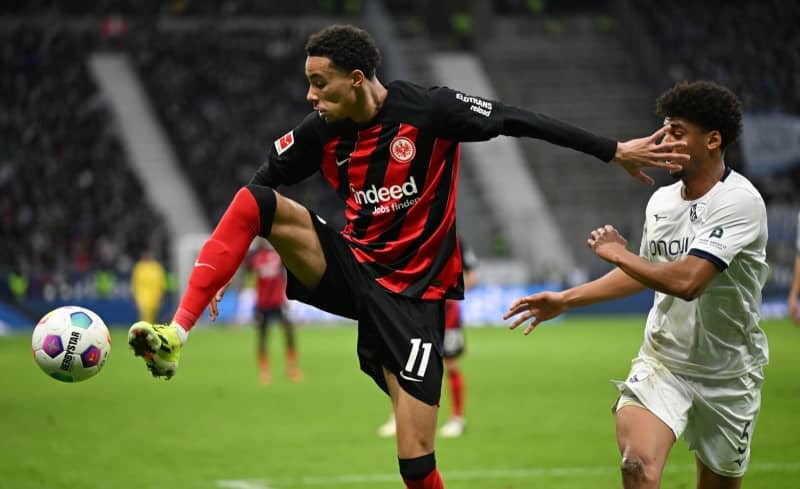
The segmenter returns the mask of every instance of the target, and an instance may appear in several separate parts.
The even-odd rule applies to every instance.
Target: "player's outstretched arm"
[[[541,139],[550,143],[592,155],[605,162],[615,161],[633,177],[645,183],[653,184],[654,180],[643,172],[642,168],[651,167],[678,171],[682,165],[676,164],[690,158],[680,150],[687,143],[680,141],[661,143],[667,128],[663,127],[649,136],[622,142],[601,136],[547,115],[518,107],[463,94],[447,88],[440,87],[434,90],[434,125],[443,137],[464,142],[487,140],[500,135]]]
[[[676,163],[688,161],[690,155],[680,152],[686,145],[685,141],[660,142],[668,129],[668,126],[664,126],[649,136],[618,143],[616,151],[612,161],[620,166],[634,178],[651,185],[655,183],[653,179],[641,169],[648,167],[659,168],[669,170],[680,170],[682,166]]]
[[[616,266],[635,281],[648,288],[689,301],[695,299],[720,272],[716,265],[707,259],[689,255],[677,261],[666,263],[653,263],[629,251],[626,246],[627,242],[612,225],[606,225],[592,231],[587,243],[597,256]]]
[[[523,333],[527,335],[540,323],[558,316],[568,309],[567,302],[563,292],[546,291],[520,298],[513,302],[503,317],[504,320],[515,318],[508,328],[515,329],[525,322],[530,321]]]
[[[509,329],[514,329],[525,322],[530,321],[524,331],[525,336],[529,334],[539,323],[556,317],[569,309],[629,296],[645,289],[643,285],[627,275],[619,269],[615,269],[599,279],[559,292],[547,291],[520,298],[513,302],[504,316],[504,321],[514,317]]]

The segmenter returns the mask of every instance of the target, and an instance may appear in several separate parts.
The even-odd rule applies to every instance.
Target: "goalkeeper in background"
[[[166,274],[164,269],[160,262],[156,260],[151,250],[145,250],[133,268],[131,279],[131,288],[138,312],[140,320],[152,323],[156,321],[167,283]]]

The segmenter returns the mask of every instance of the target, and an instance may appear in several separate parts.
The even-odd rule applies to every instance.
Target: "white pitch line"
[[[333,486],[387,482],[388,483],[400,481],[400,476],[397,472],[390,474],[353,474],[322,476],[303,476],[295,478],[227,480],[217,481],[217,487],[221,489],[278,489],[282,487],[301,486]],[[505,479],[518,479],[552,477],[576,477],[598,475],[617,474],[618,468],[606,466],[586,466],[581,467],[532,468],[526,469],[500,469],[443,471],[442,476],[444,480]],[[762,463],[749,466],[748,472],[800,472],[800,463]],[[695,471],[695,464],[689,465],[674,465],[665,467],[665,472],[673,473]]]
[[[217,487],[224,489],[274,489],[265,482],[267,481],[255,480],[219,480],[217,483]]]

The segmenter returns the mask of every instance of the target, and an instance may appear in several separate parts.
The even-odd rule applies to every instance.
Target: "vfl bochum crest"
[[[704,203],[696,203],[691,205],[689,211],[690,217],[690,221],[693,223],[698,220],[703,218],[705,212],[706,204]]]

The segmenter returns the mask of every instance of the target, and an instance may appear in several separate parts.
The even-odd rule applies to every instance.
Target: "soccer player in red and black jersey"
[[[440,87],[427,89],[401,80],[384,85],[375,76],[381,55],[369,33],[351,26],[332,26],[312,35],[307,42],[305,71],[309,84],[307,98],[315,110],[278,140],[248,186],[238,192],[200,252],[172,324],[165,326],[139,322],[129,329],[129,343],[155,376],[171,377],[176,371],[181,346],[206,305],[215,319],[219,298],[257,235],[267,238],[278,252],[288,270],[287,296],[358,321],[357,349],[361,368],[390,396],[397,423],[397,444],[400,472],[408,488],[443,488],[433,452],[442,374],[442,347],[445,299],[461,299],[463,292],[461,252],[456,235],[455,203],[460,141],[484,141],[499,135],[537,138],[615,162],[635,178],[652,183],[641,167],[680,169],[674,161],[686,159],[677,149],[681,142],[660,143],[663,128],[650,136],[618,143],[537,113]],[[347,225],[341,233],[334,231],[317,215],[273,189],[300,181],[320,171],[346,204]]]
[[[261,383],[266,385],[271,383],[271,372],[267,344],[269,323],[274,320],[279,321],[283,327],[286,344],[286,371],[288,378],[294,382],[302,381],[302,373],[298,365],[295,338],[294,325],[285,312],[287,300],[285,292],[286,284],[286,272],[280,257],[268,241],[258,237],[256,250],[247,258],[247,267],[255,274],[256,296],[255,313],[256,325],[258,329],[257,346],[260,379]]]

